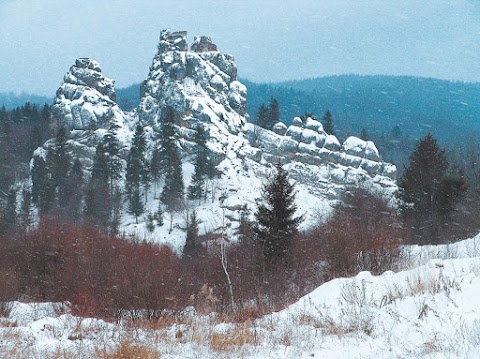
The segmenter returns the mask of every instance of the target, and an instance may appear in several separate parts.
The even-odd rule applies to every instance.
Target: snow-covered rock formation
[[[304,228],[318,221],[318,209],[325,214],[331,210],[331,206],[348,187],[360,185],[379,188],[389,195],[397,188],[395,183],[396,167],[383,162],[374,144],[351,136],[342,145],[336,137],[326,133],[321,123],[311,118],[295,118],[288,128],[282,123],[278,123],[269,131],[249,123],[246,108],[247,89],[237,78],[237,68],[233,56],[221,53],[209,37],[204,36],[196,37],[189,51],[185,32],[171,32],[165,29],[160,35],[157,53],[154,58],[146,79],[141,86],[141,100],[138,108],[130,114],[123,113],[115,101],[113,81],[104,77],[97,62],[86,58],[79,59],[66,75],[64,82],[59,88],[54,106],[54,114],[59,124],[73,130],[71,137],[75,143],[72,147],[93,156],[95,142],[103,136],[113,121],[116,125],[124,153],[128,151],[133,130],[138,122],[145,127],[147,135],[147,156],[151,156],[155,131],[159,130],[162,111],[169,105],[179,113],[177,125],[178,143],[182,150],[185,187],[189,184],[193,168],[191,158],[195,132],[201,125],[208,135],[207,146],[221,176],[211,183],[210,200],[204,203],[188,203],[189,208],[196,206],[202,232],[225,230],[232,234],[237,226],[240,209],[246,207],[253,211],[263,183],[270,174],[275,163],[282,162],[296,184],[299,209],[306,217]],[[151,236],[162,241],[178,240],[172,246],[181,248],[185,235],[178,227],[170,234],[164,227],[156,228]],[[125,213],[123,223],[126,229],[144,235],[148,233],[137,226]],[[147,211],[154,211],[158,206],[158,198],[148,195]]]
[[[107,127],[109,122],[114,121],[122,121],[124,115],[116,102],[116,98],[114,86],[114,81],[103,76],[99,63],[89,58],[79,58],[66,74],[64,77],[64,82],[57,91],[55,102],[52,108],[54,117],[59,123],[59,125],[71,130],[83,130]]]
[[[245,123],[246,105],[246,87],[237,81],[237,69],[232,56],[218,52],[216,47],[208,37],[196,37],[191,51],[187,51],[186,32],[171,32],[165,29],[161,34],[157,53],[154,59],[147,78],[143,83],[141,89],[141,100],[138,110],[139,120],[145,124],[156,125],[159,118],[160,111],[166,106],[172,106],[188,124],[200,121],[213,124],[220,132],[236,134],[241,131]]]

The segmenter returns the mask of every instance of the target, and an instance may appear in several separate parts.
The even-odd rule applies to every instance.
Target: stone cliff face
[[[204,231],[215,231],[227,227],[233,234],[239,215],[239,209],[245,206],[253,210],[263,182],[270,174],[275,163],[281,161],[296,184],[300,211],[306,215],[305,228],[317,222],[318,218],[313,209],[321,208],[327,214],[331,206],[349,186],[360,186],[374,187],[389,195],[397,189],[395,181],[396,169],[393,165],[383,162],[374,144],[351,136],[342,145],[336,137],[326,134],[321,123],[311,118],[295,118],[290,128],[279,122],[269,131],[247,122],[246,106],[247,88],[237,80],[237,68],[231,55],[221,53],[209,37],[196,36],[189,52],[185,32],[171,32],[165,29],[160,35],[157,53],[154,58],[147,77],[141,87],[141,99],[139,107],[130,114],[123,113],[115,101],[114,83],[103,75],[97,62],[90,59],[78,59],[65,76],[64,83],[59,87],[53,110],[58,123],[72,130],[90,130],[72,132],[72,147],[80,156],[93,157],[95,145],[103,136],[112,123],[116,125],[125,158],[136,123],[140,123],[146,128],[148,157],[154,145],[155,132],[159,130],[162,111],[169,105],[179,113],[177,127],[178,143],[182,150],[185,173],[190,174],[192,169],[190,156],[195,132],[202,125],[208,135],[207,145],[221,175],[212,185],[212,201],[201,205],[197,210]],[[173,234],[163,234],[166,242]],[[151,203],[146,207],[155,208],[159,205]],[[185,176],[185,186],[189,184],[190,178]],[[177,237],[185,238],[180,230]]]
[[[114,86],[114,81],[103,76],[100,66],[96,61],[88,58],[79,58],[64,77],[64,82],[57,91],[55,102],[52,108],[54,118],[60,123],[58,124],[71,130],[75,129],[80,130],[108,127],[109,122],[114,121],[122,121],[124,115],[116,102],[116,98]]]
[[[232,56],[218,52],[216,47],[208,37],[196,37],[191,51],[187,51],[186,32],[170,32],[166,30],[161,32],[158,50],[150,69],[147,79],[141,85],[141,100],[138,110],[139,119],[142,123],[156,126],[162,109],[168,106],[173,107],[185,121],[192,123],[199,121],[216,125],[222,132],[236,134],[241,131],[245,123],[246,107],[246,89],[244,85],[237,81],[237,69]]]

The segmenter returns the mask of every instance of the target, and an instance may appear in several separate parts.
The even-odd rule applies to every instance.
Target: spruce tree
[[[55,144],[52,149],[48,154],[47,159],[49,163],[48,164],[51,169],[52,178],[54,186],[59,188],[60,195],[65,189],[65,180],[70,169],[72,160],[67,150],[67,137],[66,130],[62,125],[58,130],[56,135]]]
[[[195,145],[194,172],[192,176],[191,183],[188,189],[188,198],[193,200],[205,198],[206,194],[206,180],[212,178],[216,175],[214,166],[208,154],[207,140],[207,136],[203,126],[200,125],[198,128],[194,138]]]
[[[367,131],[364,129],[362,129],[360,135],[360,139],[365,140],[363,141],[367,141],[369,140],[369,136]]]
[[[457,201],[466,190],[466,185],[461,172],[449,170],[449,164],[444,150],[439,147],[437,141],[430,132],[420,140],[411,156],[409,165],[405,167],[403,176],[399,182],[400,191],[398,195],[402,203],[402,212],[406,219],[410,220],[415,233],[423,240],[437,242],[439,238],[439,229],[441,224],[446,222]]]
[[[164,225],[164,221],[163,214],[164,216],[163,206],[161,202],[160,201],[155,216],[155,217],[157,221],[157,226],[161,227],[162,226]]]
[[[117,131],[118,127],[112,123],[109,129],[105,135],[103,139],[106,156],[106,165],[109,173],[110,185],[110,190],[111,196],[113,193],[113,189],[114,181],[121,178],[122,168],[122,163],[118,155],[119,153],[120,147],[117,135]]]
[[[111,213],[111,203],[109,173],[106,154],[106,150],[103,142],[99,142],[96,148],[96,152],[94,158],[91,177],[87,189],[85,196],[85,204],[84,211],[87,221],[92,222],[107,228],[110,223]]]
[[[193,211],[190,215],[188,221],[187,228],[186,241],[183,250],[183,257],[191,259],[197,257],[201,248],[201,244],[199,242],[199,231],[198,227],[199,225],[197,217],[196,211]]]
[[[55,185],[50,173],[47,167],[46,161],[40,156],[34,156],[32,163],[31,175],[32,181],[32,202],[36,204],[42,214],[46,213],[53,207],[55,196]]]
[[[22,198],[21,207],[20,220],[22,225],[25,230],[29,230],[32,223],[31,210],[32,212],[31,203],[31,192],[23,188],[22,193]]]
[[[138,188],[133,188],[129,196],[129,201],[128,212],[134,216],[135,216],[136,223],[138,224],[138,217],[143,214],[145,209],[144,206],[142,198],[140,193],[140,189],[137,187]]]
[[[183,206],[184,187],[183,180],[183,174],[181,161],[179,156],[178,151],[174,151],[174,155],[172,157],[171,167],[166,169],[165,182],[161,195],[161,200],[166,206],[168,211],[173,212],[180,210]]]
[[[9,229],[13,228],[17,223],[17,213],[16,209],[17,205],[17,192],[15,188],[11,188],[8,193],[7,196],[7,200],[4,212],[4,223],[6,228]]]
[[[144,180],[147,175],[146,160],[145,161],[146,142],[143,127],[142,125],[138,124],[136,128],[130,151],[127,159],[126,176],[126,189],[129,194],[134,188],[139,188],[140,184]]]
[[[298,232],[298,227],[303,219],[301,215],[296,218],[295,214],[297,207],[295,203],[295,195],[294,186],[288,182],[288,174],[283,168],[281,162],[276,165],[276,173],[274,177],[264,185],[259,203],[255,215],[256,222],[254,227],[255,239],[260,246],[264,257],[267,261],[274,261],[282,259],[286,259],[291,241]]]
[[[331,112],[328,110],[327,110],[322,119],[324,130],[327,134],[331,135],[335,135],[334,124],[333,118]]]
[[[166,205],[168,211],[171,212],[181,209],[183,205],[184,187],[182,165],[179,150],[176,143],[175,134],[175,128],[176,114],[174,109],[167,106],[162,114],[159,139],[161,147],[160,157],[161,157],[162,168],[165,174],[165,183],[160,197],[162,202]]]
[[[269,113],[268,122],[266,128],[270,131],[276,123],[280,121],[280,112],[279,105],[278,101],[274,98],[272,97],[270,102]]]
[[[82,165],[78,157],[77,157],[73,164],[71,169],[66,179],[65,184],[65,190],[63,193],[63,198],[61,198],[61,203],[62,203],[68,217],[73,220],[78,220],[81,216],[81,205],[83,193],[83,180],[84,182],[83,174]]]
[[[258,112],[255,122],[255,124],[263,128],[266,128],[268,125],[269,117],[270,119],[269,111],[268,107],[264,104],[262,103]]]
[[[32,184],[32,199],[33,203],[37,204],[44,191],[44,185],[48,178],[48,172],[45,160],[40,156],[35,155],[32,160],[31,174]]]

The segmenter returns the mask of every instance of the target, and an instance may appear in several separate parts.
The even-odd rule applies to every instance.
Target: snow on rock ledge
[[[89,58],[78,58],[64,77],[64,82],[59,88],[56,93],[56,98],[52,108],[54,119],[58,120],[59,125],[63,126],[71,130],[85,129],[106,128],[111,121],[118,121],[123,122],[124,118],[124,114],[118,106],[116,102],[116,97],[114,87],[114,81],[105,77],[102,72],[98,62]]]
[[[196,37],[191,51],[187,51],[186,32],[171,32],[167,30],[163,30],[160,35],[160,42],[157,53],[150,68],[148,76],[141,86],[141,99],[138,111],[140,121],[145,124],[156,125],[163,107],[171,106],[179,113],[180,117],[189,117],[201,122],[214,124],[224,133],[237,133],[242,129],[245,122],[246,108],[246,89],[244,85],[237,81],[237,70],[233,57],[219,52],[216,45],[206,36]]]

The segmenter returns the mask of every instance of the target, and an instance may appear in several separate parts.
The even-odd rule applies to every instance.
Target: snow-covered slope
[[[247,88],[237,80],[237,70],[233,56],[219,52],[210,38],[204,36],[196,37],[189,52],[185,32],[172,32],[165,30],[160,33],[159,46],[146,79],[141,86],[141,100],[138,109],[128,114],[122,112],[116,103],[113,81],[105,78],[96,62],[90,59],[79,59],[66,75],[57,93],[54,109],[55,118],[59,124],[73,130],[70,134],[70,142],[73,154],[85,159],[87,166],[91,163],[95,146],[113,122],[117,126],[125,159],[136,123],[144,125],[147,136],[147,156],[151,156],[156,132],[159,131],[162,111],[169,105],[180,114],[177,124],[178,144],[182,151],[185,188],[189,183],[193,169],[192,158],[193,139],[198,126],[202,126],[208,136],[207,146],[221,176],[209,184],[210,192],[209,199],[199,204],[191,201],[186,204],[187,210],[197,207],[201,232],[224,231],[233,237],[240,216],[239,211],[243,206],[253,212],[263,183],[273,171],[274,164],[281,161],[296,184],[299,212],[306,215],[303,228],[309,227],[331,211],[331,206],[349,186],[375,187],[390,195],[396,190],[396,166],[383,162],[374,144],[351,136],[342,145],[335,136],[327,135],[320,122],[309,118],[295,118],[290,128],[278,122],[271,132],[249,123],[246,111]],[[121,229],[154,240],[168,243],[178,250],[183,247],[186,214],[178,213],[173,216],[173,233],[169,231],[169,225],[158,227],[151,234],[147,231],[143,219],[138,226],[132,217],[124,212]],[[161,183],[150,187],[146,212],[156,212]],[[48,148],[51,142],[43,146]]]
[[[388,272],[376,277],[364,271],[353,278],[339,278],[326,283],[282,311],[245,323],[225,323],[217,315],[198,316],[193,309],[188,309],[180,315],[159,321],[158,325],[136,326],[108,323],[101,320],[75,317],[68,313],[68,307],[57,304],[13,303],[10,314],[5,318],[0,318],[0,358],[21,357],[37,358],[52,357],[55,353],[74,358],[93,357],[93,353],[113,352],[121,345],[154,354],[150,357],[173,358],[323,358],[341,359],[414,358],[478,358],[480,354],[480,310],[478,304],[480,293],[480,236],[451,245],[426,248],[405,247],[408,260],[400,265],[406,267],[435,253],[436,259],[431,259],[425,264],[398,273]]]

